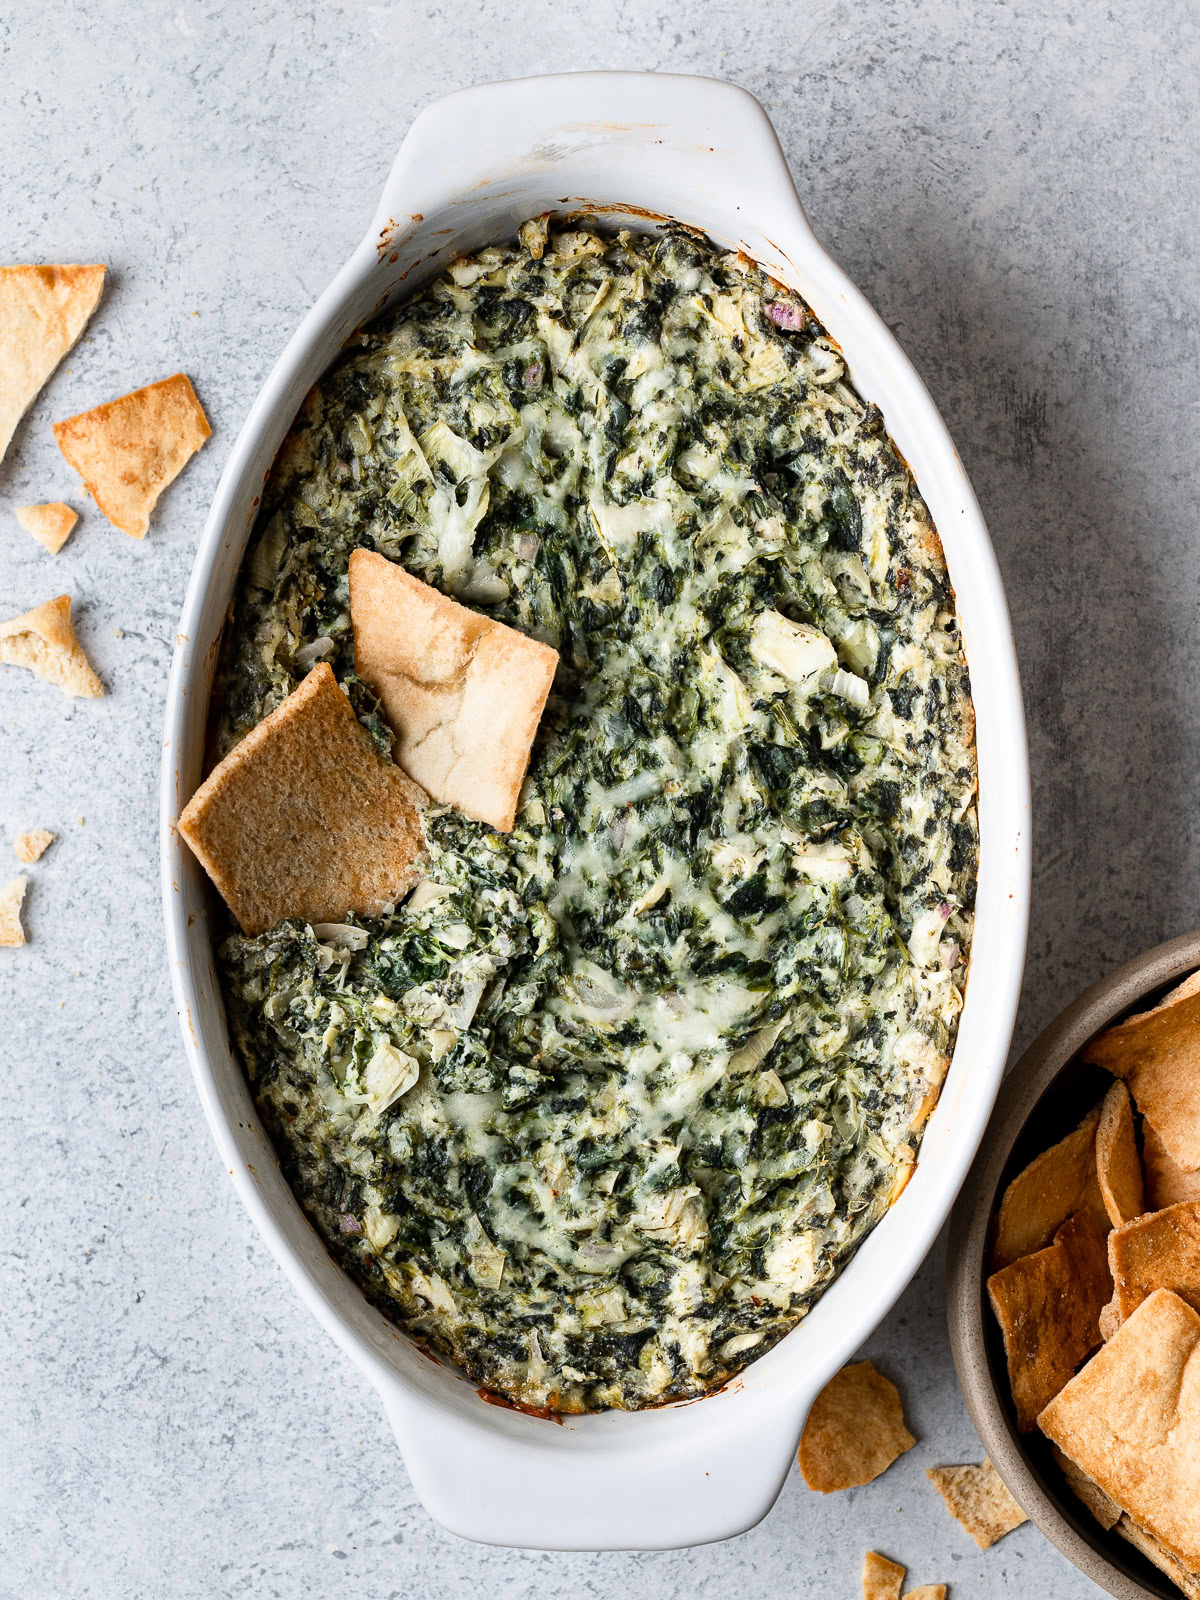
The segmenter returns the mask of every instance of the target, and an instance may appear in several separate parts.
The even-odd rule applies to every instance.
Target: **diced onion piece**
[[[302,647],[296,652],[295,665],[305,672],[318,662],[334,654],[336,647],[335,639],[327,635],[322,635]]]
[[[735,1336],[720,1346],[719,1353],[723,1359],[728,1360],[733,1358],[758,1345],[765,1336],[764,1331],[757,1331]]]
[[[860,709],[866,709],[869,704],[870,695],[868,683],[857,675],[840,668],[829,676],[825,683],[828,692],[846,700]]]

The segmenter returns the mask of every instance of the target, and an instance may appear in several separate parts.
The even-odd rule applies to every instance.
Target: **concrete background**
[[[0,1077],[6,1100],[0,1185],[7,1224],[0,1274],[0,1596],[387,1596],[576,1597],[854,1596],[868,1544],[908,1563],[911,1582],[949,1581],[955,1597],[1095,1594],[1029,1526],[982,1555],[948,1517],[924,1477],[925,1465],[979,1457],[945,1343],[939,1251],[866,1349],[901,1385],[919,1445],[873,1486],[823,1499],[794,1475],[763,1525],[730,1544],[681,1553],[564,1556],[479,1549],[440,1532],[417,1503],[373,1393],[302,1310],[234,1199],[201,1121],[168,999],[156,878],[155,795],[164,682],[182,593],[207,502],[241,419],[285,339],[359,237],[409,119],[438,93],[473,81],[578,67],[636,67],[730,76],[758,94],[776,123],[816,229],[896,330],[946,415],[988,516],[1007,583],[1023,666],[1035,781],[1035,906],[1019,1043],[1111,965],[1197,922],[1197,467],[1200,24],[1187,0],[1087,5],[902,0],[620,3],[280,5],[273,3],[0,3],[0,260],[109,262],[112,280],[88,335],[22,425],[0,471],[0,616],[70,590],[81,636],[112,693],[102,702],[68,701],[21,672],[0,673],[0,835],[43,824],[62,837],[31,874],[26,949],[0,952]],[[10,518],[14,504],[80,494],[51,437],[50,421],[184,367],[215,427],[212,441],[162,503],[147,541],[136,545],[90,510],[61,555],[51,560]]]

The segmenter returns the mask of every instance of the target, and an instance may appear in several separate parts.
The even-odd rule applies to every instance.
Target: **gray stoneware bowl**
[[[1076,999],[1037,1038],[1003,1082],[996,1107],[973,1168],[952,1212],[947,1271],[947,1311],[954,1362],[968,1409],[985,1448],[1000,1475],[1028,1516],[1071,1563],[1117,1600],[1142,1600],[1146,1595],[1179,1600],[1179,1590],[1115,1533],[1105,1533],[1075,1497],[1051,1457],[1049,1443],[1040,1433],[1019,1435],[1009,1394],[1002,1341],[985,1293],[986,1265],[992,1218],[1006,1185],[1032,1158],[1071,1130],[1113,1081],[1105,1070],[1077,1059],[1080,1050],[1102,1027],[1158,1001],[1164,991],[1200,965],[1200,930],[1160,945],[1120,967]]]

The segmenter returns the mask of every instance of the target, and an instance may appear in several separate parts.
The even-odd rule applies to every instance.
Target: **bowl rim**
[[[1028,1517],[1073,1565],[1117,1600],[1145,1600],[1179,1593],[1164,1577],[1162,1589],[1147,1587],[1112,1558],[1105,1533],[1080,1504],[1078,1519],[1069,1519],[1029,1462],[1027,1451],[996,1386],[989,1358],[985,1268],[991,1225],[1003,1178],[1014,1149],[1047,1092],[1076,1061],[1080,1050],[1099,1030],[1139,1007],[1150,995],[1200,967],[1199,928],[1166,941],[1125,962],[1083,992],[1043,1029],[1003,1080],[1000,1096],[974,1165],[951,1213],[946,1266],[946,1312],[953,1359],[964,1401],[989,1458]]]

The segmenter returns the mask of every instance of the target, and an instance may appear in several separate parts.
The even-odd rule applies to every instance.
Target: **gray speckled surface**
[[[418,1505],[371,1390],[304,1313],[235,1201],[200,1120],[168,996],[156,879],[155,794],[162,699],[175,620],[205,507],[242,416],[288,334],[358,238],[408,120],[439,91],[475,80],[574,67],[634,66],[731,76],[759,94],[776,123],[817,230],[895,328],[946,415],[988,516],[1007,581],[1025,676],[1036,800],[1035,906],[1020,1042],[1110,965],[1197,922],[1197,535],[1200,26],[1188,0],[1088,5],[891,0],[786,5],[687,0],[654,13],[633,3],[320,5],[69,0],[53,8],[0,4],[0,134],[4,261],[107,260],[112,280],[94,324],[20,429],[0,472],[0,614],[10,615],[66,589],[75,594],[80,633],[112,693],[104,702],[69,702],[21,673],[0,671],[0,834],[45,824],[62,837],[31,873],[27,949],[0,952],[0,1065],[6,1096],[0,1325],[0,1596],[408,1596],[671,1597],[856,1595],[862,1550],[872,1544],[909,1563],[912,1582],[949,1581],[955,1597],[1095,1594],[1028,1526],[982,1556],[945,1514],[922,1469],[978,1455],[948,1358],[937,1251],[868,1350],[901,1385],[919,1446],[872,1486],[825,1499],[794,1475],[763,1525],[728,1545],[670,1554],[556,1556],[475,1548],[439,1531]],[[48,558],[8,515],[27,499],[81,498],[50,437],[50,421],[183,367],[194,377],[215,437],[163,501],[144,545],[118,534],[92,509],[58,558]]]

